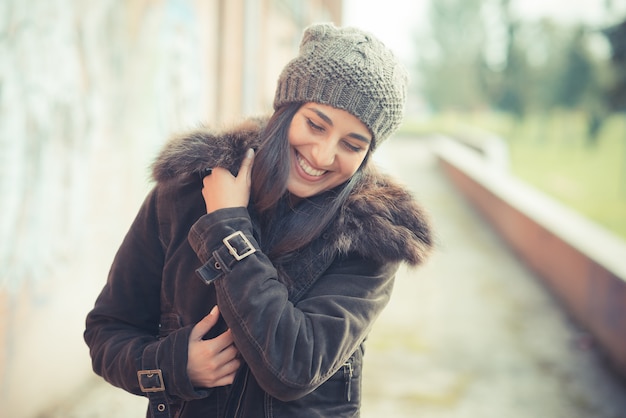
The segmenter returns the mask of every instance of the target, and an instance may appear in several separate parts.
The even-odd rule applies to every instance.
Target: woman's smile
[[[287,188],[292,195],[301,198],[308,198],[332,189],[347,181],[358,170],[368,153],[371,141],[371,134],[368,128],[355,116],[344,110],[317,103],[306,103],[294,114],[289,128],[288,139],[291,150],[291,168],[287,184]]]
[[[301,154],[294,150],[296,155],[296,159],[299,166],[302,170],[306,174],[313,177],[319,177],[325,174],[327,170],[316,169],[311,166],[308,162]]]

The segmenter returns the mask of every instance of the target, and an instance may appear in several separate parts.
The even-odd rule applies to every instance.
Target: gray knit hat
[[[274,101],[274,109],[293,102],[314,102],[329,105],[349,112],[361,120],[370,130],[374,137],[373,148],[391,135],[399,126],[402,120],[407,88],[407,73],[390,50],[371,34],[355,28],[338,28],[331,24],[326,23],[313,25],[305,29],[300,46],[299,55],[287,64],[280,75]]]

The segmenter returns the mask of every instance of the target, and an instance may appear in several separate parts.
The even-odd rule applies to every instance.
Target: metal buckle
[[[137,372],[138,379],[141,391],[145,393],[165,391],[165,388],[161,369],[156,369],[154,370],[141,370]],[[143,385],[145,380],[146,386]]]
[[[239,261],[256,252],[256,250],[252,244],[248,239],[243,233],[242,231],[237,231],[223,239],[223,243],[227,248],[230,254],[238,261]],[[238,249],[230,243],[230,240],[236,237],[240,237],[246,245],[247,246],[243,249],[245,252],[241,254],[238,253]]]

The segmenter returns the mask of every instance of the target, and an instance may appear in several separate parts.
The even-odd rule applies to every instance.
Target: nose
[[[316,143],[311,152],[312,163],[314,164],[319,168],[325,168],[330,166],[334,163],[335,159],[336,151],[336,141],[332,138],[329,137],[319,141]]]

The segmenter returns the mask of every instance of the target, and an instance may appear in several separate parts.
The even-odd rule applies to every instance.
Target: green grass
[[[444,132],[452,135],[467,132],[468,126],[495,134],[505,139],[509,147],[511,170],[515,175],[567,205],[618,235],[626,239],[626,115],[616,115],[605,121],[595,146],[590,146],[587,137],[587,119],[584,113],[555,111],[548,115],[532,115],[519,122],[507,115],[488,113],[467,115],[451,114],[440,114],[426,121],[409,121],[402,128],[403,133],[424,134],[435,131]]]

